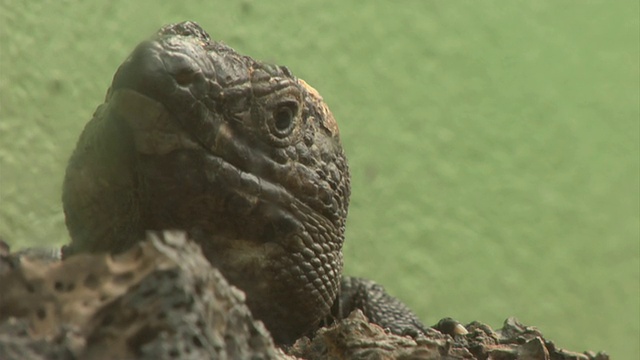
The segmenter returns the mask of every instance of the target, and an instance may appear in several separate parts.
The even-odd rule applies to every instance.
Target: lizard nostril
[[[195,45],[189,42],[181,44],[168,40],[161,44],[166,48],[171,49],[171,51],[166,50],[157,55],[161,62],[165,73],[171,76],[176,83],[180,86],[188,86],[196,82],[198,76],[201,72],[201,65],[199,61],[201,55]]]
[[[188,85],[192,82],[194,78],[196,73],[193,69],[185,68],[173,75],[174,78],[179,85],[184,86]]]

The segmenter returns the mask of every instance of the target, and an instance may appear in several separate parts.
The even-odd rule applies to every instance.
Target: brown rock
[[[1,275],[0,316],[0,359],[44,358],[123,359],[131,358],[166,359],[200,359],[205,358],[228,359],[250,358],[259,359],[277,359],[278,354],[269,334],[260,322],[254,321],[249,310],[244,303],[244,294],[228,284],[219,272],[210,266],[197,245],[188,241],[181,232],[167,232],[160,234],[150,234],[147,240],[121,255],[80,255],[52,264],[24,257],[20,259],[20,266]]]
[[[0,254],[0,359],[256,359],[479,359],[502,360],[520,359],[551,360],[605,360],[609,357],[603,353],[575,353],[558,348],[534,327],[523,325],[513,318],[507,319],[502,328],[494,331],[488,325],[477,322],[470,323],[453,337],[432,329],[416,337],[394,335],[367,320],[361,311],[355,311],[346,318],[332,325],[321,329],[311,338],[300,338],[290,349],[277,349],[263,324],[253,319],[242,292],[229,284],[203,256],[198,245],[190,241],[180,232],[149,233],[146,240],[121,255],[77,255],[63,261],[51,260],[57,256],[51,252],[30,252],[12,255],[6,248]],[[440,323],[452,324],[450,319]]]

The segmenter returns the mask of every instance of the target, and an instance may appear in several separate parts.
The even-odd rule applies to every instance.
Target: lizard
[[[263,322],[278,344],[289,344],[332,320],[344,318],[354,309],[361,309],[371,321],[397,334],[418,335],[428,329],[409,308],[372,281],[343,275],[343,245],[350,193],[350,173],[336,120],[319,93],[287,68],[258,61],[214,40],[195,22],[183,22],[162,27],[153,37],[139,44],[116,72],[103,104],[99,106],[81,134],[66,169],[62,197],[65,219],[72,241],[62,249],[64,258],[79,253],[122,252],[143,238],[147,230],[177,229],[186,231],[201,247],[208,260],[234,285],[244,291],[247,303],[254,316]]]

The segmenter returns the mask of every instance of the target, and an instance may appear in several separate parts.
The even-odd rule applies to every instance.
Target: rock
[[[355,311],[346,319],[334,325],[320,330],[313,339],[302,338],[288,352],[301,358],[314,359],[412,359],[416,360],[449,359],[534,360],[589,360],[604,360],[609,358],[606,354],[586,352],[581,354],[557,348],[554,343],[548,340],[534,327],[522,325],[514,318],[507,319],[501,329],[495,331],[485,324],[474,322],[466,326],[468,333],[456,335],[452,337],[434,330],[415,338],[393,335],[367,320],[361,312]]]
[[[183,233],[166,232],[158,234],[149,234],[146,241],[119,255],[78,255],[61,262],[51,264],[25,256],[21,258],[19,266],[0,275],[2,290],[0,297],[0,359],[47,358],[70,359],[136,358],[141,359],[201,359],[205,358],[228,359],[277,359],[283,356],[281,351],[276,349],[271,338],[262,323],[254,320],[244,302],[244,294],[228,284],[219,272],[211,267],[196,244],[187,241]]]
[[[319,359],[409,359],[441,359],[453,345],[453,339],[434,330],[425,336],[420,336],[414,339],[408,336],[403,337],[389,333],[377,325],[369,322],[360,310],[356,310],[345,319],[332,326],[319,330],[312,340],[305,338],[298,340],[288,352],[299,357],[312,360]],[[459,351],[453,351],[460,357],[450,357],[462,359],[472,359],[471,353],[464,350]]]
[[[453,337],[432,329],[415,337],[395,335],[372,323],[359,311],[355,311],[346,318],[319,330],[311,337],[303,337],[288,349],[277,348],[263,324],[253,318],[241,291],[229,284],[217,269],[211,267],[197,244],[188,240],[182,232],[148,233],[146,241],[119,255],[77,255],[60,262],[55,252],[42,251],[11,254],[5,246],[0,248],[0,359],[258,359],[484,359],[605,360],[609,357],[603,353],[576,353],[559,348],[535,328],[521,324],[514,318],[507,319],[502,328],[494,331],[487,325],[477,322],[470,323],[461,331],[449,331]],[[449,319],[443,319],[435,328],[455,329],[457,325]]]

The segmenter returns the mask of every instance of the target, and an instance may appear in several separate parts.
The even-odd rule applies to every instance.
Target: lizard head
[[[63,192],[66,220],[72,239],[68,252],[122,251],[143,237],[146,230],[181,229],[199,243],[210,262],[247,295],[247,303],[257,318],[263,320],[279,343],[291,342],[314,327],[328,312],[338,292],[342,268],[342,249],[350,189],[348,168],[339,138],[336,121],[318,93],[286,68],[256,61],[214,41],[196,24],[188,22],[164,27],[155,37],[140,44],[118,69],[105,101],[85,128],[67,168]]]

